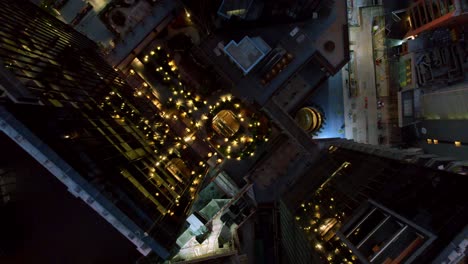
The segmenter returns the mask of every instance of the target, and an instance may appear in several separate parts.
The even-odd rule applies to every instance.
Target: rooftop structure
[[[442,27],[452,26],[458,24],[465,24],[468,20],[468,5],[466,1],[462,0],[450,0],[446,1],[440,0],[417,0],[409,7],[407,12],[408,16],[408,22],[411,30],[406,35],[406,37],[414,37],[425,31],[432,30]]]
[[[465,184],[466,179],[462,176],[437,169],[425,167],[415,163],[421,155],[421,151],[400,150],[356,143],[344,140],[330,140],[322,142],[324,149],[319,159],[320,169],[314,170],[314,177],[303,177],[284,194],[283,201],[292,211],[297,222],[314,248],[315,254],[323,261],[332,261],[372,263],[381,263],[393,261],[406,261],[410,263],[428,262],[443,252],[445,247],[463,231],[466,225],[466,216],[468,212],[468,204],[460,199],[461,195],[457,186]],[[441,179],[438,183],[433,182],[434,178]]]
[[[250,37],[246,36],[238,44],[233,40],[228,43],[223,49],[226,55],[228,55],[238,67],[242,70],[245,75],[249,73],[266,55],[271,49],[260,37],[248,38]]]

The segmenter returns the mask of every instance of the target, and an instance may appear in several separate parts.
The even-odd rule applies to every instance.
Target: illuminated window
[[[456,147],[461,147],[461,142],[459,141],[455,141],[454,143]]]
[[[433,142],[433,144],[438,144],[438,140],[436,139],[434,139]]]
[[[429,144],[432,144],[432,139],[427,139],[427,143]]]

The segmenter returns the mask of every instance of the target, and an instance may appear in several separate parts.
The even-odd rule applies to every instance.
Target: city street
[[[372,35],[373,18],[383,13],[383,8],[380,6],[359,8],[359,6],[354,6],[353,12],[360,12],[360,26],[356,26],[350,27],[350,49],[353,51],[354,59],[350,66],[355,74],[355,80],[347,80],[350,82],[355,81],[356,85],[357,93],[356,97],[349,97],[348,87],[346,81],[348,78],[348,71],[342,71],[343,75],[344,102],[345,108],[345,134],[346,138],[353,139],[358,142],[373,144],[378,144],[378,132],[377,123],[378,117],[375,72]]]

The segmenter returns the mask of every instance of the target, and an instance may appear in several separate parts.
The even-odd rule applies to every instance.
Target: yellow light
[[[156,52],[152,51],[151,50],[150,55],[154,55],[155,53]]]
[[[161,50],[161,46],[157,46],[157,50]]]
[[[227,138],[225,138],[224,141],[227,142],[230,140]]]
[[[438,144],[438,140],[436,139],[434,139],[433,142],[433,144]]]
[[[223,162],[222,161],[222,159],[220,158],[216,161],[219,163]]]
[[[144,88],[145,87],[148,87],[148,84],[147,83],[143,83]]]
[[[208,157],[212,157],[213,153],[212,155],[212,152],[209,152],[208,155]]]
[[[432,144],[432,139],[427,139],[427,144]]]
[[[158,192],[154,195],[159,196],[159,193]]]
[[[455,141],[454,143],[456,147],[461,147],[461,142],[459,141]]]
[[[130,69],[130,74],[133,74],[131,75],[135,74],[135,71],[133,69]]]
[[[235,158],[240,161],[241,159],[240,155],[239,157]]]

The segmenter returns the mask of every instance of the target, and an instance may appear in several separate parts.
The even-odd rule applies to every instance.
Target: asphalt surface
[[[352,118],[345,118],[345,133],[346,137],[361,143],[378,144],[377,113],[377,101],[375,73],[373,54],[372,35],[372,19],[382,11],[382,7],[365,7],[361,9],[360,17],[361,25],[358,27],[350,27],[350,39],[351,45],[350,49],[354,50],[354,64],[350,67],[354,67],[354,71],[356,75],[355,79],[358,87],[358,96],[351,98],[344,96],[345,112],[345,116],[356,116]],[[348,94],[346,85],[344,88],[344,95]],[[357,12],[360,10],[355,7],[353,11]]]

